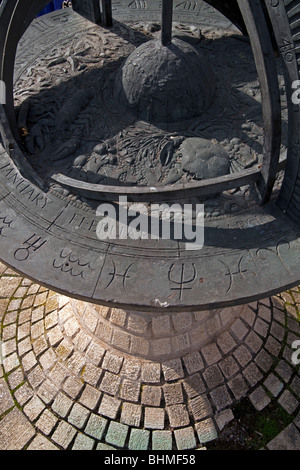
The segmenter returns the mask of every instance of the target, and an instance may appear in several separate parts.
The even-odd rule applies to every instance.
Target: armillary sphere
[[[0,257],[9,266],[55,291],[86,301],[115,307],[154,312],[204,310],[236,305],[267,297],[296,285],[300,279],[300,196],[299,25],[300,1],[280,0],[141,1],[73,0],[72,7],[37,18],[47,0],[3,0],[0,5],[0,75],[2,95],[0,110],[1,144],[0,149]],[[150,210],[155,206],[158,217],[174,203],[178,209],[188,206],[194,215],[190,229],[197,226],[195,207],[204,207],[204,244],[191,246],[189,237],[163,236],[141,237],[141,225],[148,221]],[[133,237],[107,232],[107,238],[99,238],[99,224],[111,206],[115,208],[119,226],[130,204],[134,207],[129,214]]]

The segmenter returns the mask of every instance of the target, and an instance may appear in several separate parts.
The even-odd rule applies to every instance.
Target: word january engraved
[[[196,280],[197,276],[197,272],[194,262],[188,267],[184,262],[179,266],[173,263],[170,268],[168,274],[168,278],[170,283],[174,285],[171,289],[173,291],[178,291],[179,295],[179,300],[182,300],[184,291],[190,290],[194,287],[192,285]]]
[[[82,262],[77,255],[75,255],[72,251],[63,249],[62,248],[59,259],[54,259],[53,264],[54,268],[59,270],[64,273],[69,273],[73,277],[80,277],[84,280],[87,273],[94,270],[91,266],[91,261],[86,262]]]
[[[13,185],[20,194],[26,199],[41,209],[43,209],[47,206],[52,203],[47,196],[37,190],[25,179],[19,174],[20,173],[7,162],[4,166],[0,167],[1,172],[5,177],[7,182]]]
[[[131,267],[132,269],[133,263],[128,266],[126,270],[122,273],[117,272],[117,269],[114,261],[112,261],[113,267],[112,272],[109,272],[109,276],[111,276],[111,278],[109,282],[105,288],[107,289],[115,280],[115,279],[119,278],[123,280],[122,281],[123,288],[125,291],[126,285],[126,281],[132,277],[129,274]]]
[[[14,254],[14,258],[18,261],[22,262],[28,259],[30,255],[38,250],[47,243],[47,240],[42,241],[41,237],[35,234],[28,239],[23,243],[24,247],[21,247],[16,250]]]

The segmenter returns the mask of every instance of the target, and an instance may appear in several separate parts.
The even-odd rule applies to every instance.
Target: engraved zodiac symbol
[[[105,288],[107,289],[114,281],[117,278],[121,278],[122,280],[122,284],[125,291],[126,284],[126,280],[130,279],[131,277],[129,274],[129,272],[133,264],[130,265],[123,274],[118,273],[114,261],[112,261],[113,267],[113,271],[108,274],[111,276],[112,276],[111,279]]]
[[[22,247],[16,250],[14,254],[14,258],[18,261],[23,261],[27,260],[30,255],[38,250],[47,242],[46,240],[42,242],[41,241],[41,237],[40,237],[35,234],[28,239],[22,244],[26,246],[24,248]]]
[[[80,277],[83,279],[86,272],[92,270],[90,262],[86,262],[82,263],[77,256],[74,255],[72,251],[67,252],[63,249],[60,254],[60,260],[54,259],[53,263],[53,267],[60,270],[65,273],[69,273],[73,277]]]
[[[244,274],[248,272],[248,270],[242,268],[243,257],[239,260],[238,265],[238,267],[236,271],[233,271],[224,261],[220,260],[219,261],[225,268],[227,272],[226,271],[225,277],[229,276],[229,286],[226,292],[227,295],[230,291],[232,287],[234,280],[234,276],[238,275],[245,279],[245,278]]]
[[[171,290],[178,291],[179,293],[179,300],[182,300],[183,296],[183,292],[187,290],[193,290],[191,285],[196,279],[197,275],[197,271],[194,263],[191,264],[190,269],[190,274],[189,278],[187,273],[188,269],[184,263],[181,264],[181,268],[177,270],[177,266],[173,263],[170,268],[168,274],[168,278],[171,283],[179,287],[171,287]],[[174,279],[176,275],[177,279]]]
[[[4,235],[3,234],[3,230],[4,232],[5,228],[10,228],[13,221],[11,220],[7,220],[7,216],[2,216],[4,217],[0,217],[0,236],[6,236]]]

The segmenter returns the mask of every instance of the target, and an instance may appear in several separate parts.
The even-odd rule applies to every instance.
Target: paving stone
[[[300,448],[300,436],[298,431],[296,427],[292,423],[284,430],[267,445],[268,450],[293,450],[298,451]]]
[[[260,386],[252,392],[249,396],[250,400],[255,408],[256,410],[260,411],[264,409],[271,401],[270,399],[262,387]]]
[[[172,443],[172,432],[167,430],[165,431],[153,431],[152,434],[152,450],[157,450],[155,451],[163,450],[167,451],[172,449],[173,444]]]
[[[134,402],[138,402],[140,394],[140,390],[141,386],[140,382],[134,381],[127,379],[123,379],[120,389],[119,393],[120,397],[121,398],[125,400]]]
[[[48,346],[45,336],[41,335],[37,340],[32,341],[32,343],[31,343],[33,347],[35,355],[38,356],[43,353],[47,350]]]
[[[14,392],[14,396],[18,403],[22,406],[32,397],[34,393],[32,389],[32,388],[29,387],[27,383],[23,385]],[[3,402],[1,397],[0,403],[0,415],[1,413],[1,405],[3,406],[4,402],[5,404],[5,400],[4,398]],[[1,391],[1,381],[0,383],[0,398],[1,396],[2,398]]]
[[[92,413],[89,418],[88,422],[85,428],[84,432],[90,436],[91,436],[98,440],[101,440],[107,427],[108,421],[108,420],[102,417]]]
[[[83,404],[85,406],[92,410],[94,410],[98,404],[101,396],[101,392],[93,387],[87,384],[86,384],[84,389],[80,397],[79,402]]]
[[[288,365],[286,361],[282,360],[281,360],[275,369],[275,371],[286,383],[289,382],[290,379],[293,373],[293,369]]]
[[[90,312],[86,310],[84,314],[84,318],[83,319],[84,323],[89,329],[92,333],[94,333],[96,329],[98,320],[97,319],[95,315],[94,315]]]
[[[163,408],[155,408],[145,407],[144,426],[147,429],[151,429],[162,430],[164,429],[165,417],[165,409]]]
[[[36,433],[34,428],[22,412],[15,407],[11,412],[6,415],[0,422],[0,450],[22,450],[25,445],[31,440]]]
[[[45,409],[40,417],[36,423],[36,426],[43,434],[48,435],[50,434],[56,425],[58,421],[58,420],[54,414],[52,413],[47,409]]]
[[[67,366],[74,374],[75,375],[79,375],[86,362],[85,359],[79,352],[75,351],[74,351],[70,357],[66,362]]]
[[[205,392],[206,390],[206,386],[202,378],[199,373],[197,373],[187,377],[182,381],[185,391],[190,399],[196,396]]]
[[[183,361],[189,375],[190,375],[196,372],[201,371],[204,369],[204,365],[203,360],[199,352],[193,352],[195,353],[190,353],[183,356]]]
[[[113,332],[112,341],[112,345],[117,348],[129,353],[130,352],[131,340],[131,335],[128,334],[121,331],[116,330]]]
[[[149,440],[150,436],[150,432],[146,430],[134,429],[132,429],[130,433],[130,437],[128,447],[131,450],[141,451],[149,449],[148,448]]]
[[[273,321],[271,326],[270,333],[279,341],[283,341],[285,334],[285,328],[283,327],[278,323],[274,321]]]
[[[265,349],[274,356],[277,357],[278,357],[279,354],[281,349],[281,343],[271,336],[269,336],[265,344]]]
[[[24,381],[24,376],[23,371],[20,367],[11,373],[7,376],[7,380],[9,384],[10,389],[13,390],[18,386]]]
[[[142,337],[140,337],[132,336],[131,341],[130,349],[130,353],[135,356],[136,355],[147,357],[149,353],[150,348],[150,344],[148,340]]]
[[[213,365],[204,371],[203,374],[204,379],[207,385],[210,389],[215,387],[219,385],[224,382],[224,378],[218,366],[217,365]]]
[[[73,339],[73,343],[77,349],[83,353],[84,353],[91,340],[90,336],[89,336],[84,332],[80,330],[75,335]]]
[[[278,400],[278,402],[289,414],[293,414],[297,408],[299,404],[299,401],[293,396],[289,390],[285,390],[282,394]]]
[[[246,383],[241,374],[238,375],[228,382],[228,385],[236,399],[239,400],[246,395],[248,391],[248,387]]]
[[[248,308],[245,309],[242,315],[243,320],[245,320],[247,324],[251,327],[252,327],[256,318],[256,314],[252,309],[253,308],[256,312],[256,308],[254,308],[254,305],[251,309],[251,307],[252,306],[248,305]]]
[[[48,374],[47,374],[49,378],[59,386],[62,384],[69,375],[69,374],[68,370],[64,367],[64,365],[58,362],[54,366]]]
[[[189,406],[191,410],[193,417],[195,421],[199,421],[204,419],[213,414],[212,408],[208,398],[207,395],[199,395],[201,396],[197,396],[189,401]]]
[[[73,404],[72,400],[63,393],[61,391],[55,399],[52,405],[52,410],[60,416],[62,417],[66,417],[71,408]]]
[[[181,332],[186,331],[190,329],[192,325],[192,314],[188,312],[179,312],[174,314],[173,314],[171,318],[172,318],[173,325],[175,329],[177,332]]]
[[[190,348],[190,338],[189,333],[184,333],[172,337],[171,340],[172,350],[177,353],[183,353],[189,350]]]
[[[178,451],[179,450],[187,450],[196,448],[197,445],[194,431],[193,427],[188,427],[182,429],[176,430],[174,431],[175,439]]]
[[[156,340],[154,339],[151,341],[152,353],[154,357],[167,356],[171,353],[172,348],[171,343],[171,339],[169,338],[162,338]]]
[[[223,374],[227,379],[231,377],[236,374],[239,370],[239,366],[235,360],[232,356],[228,356],[223,360],[219,362],[219,367]]]
[[[257,318],[257,319],[254,326],[254,331],[260,335],[261,336],[265,338],[267,337],[269,329],[269,324],[264,321],[260,318]]]
[[[113,352],[107,351],[104,357],[103,364],[102,362],[102,367],[105,371],[106,370],[115,374],[117,374],[120,372],[122,364],[124,359],[122,356],[111,353]]]
[[[125,324],[127,316],[126,312],[124,310],[112,308],[114,309],[111,310],[110,321],[116,325],[123,327]]]
[[[186,426],[190,424],[190,420],[186,405],[182,404],[177,404],[179,405],[174,405],[167,407],[166,408],[168,414],[171,427],[176,428],[178,428]]]
[[[163,315],[161,316],[153,317],[152,322],[152,330],[155,337],[159,337],[170,334],[171,332],[171,320],[169,315]]]
[[[90,414],[89,410],[83,406],[77,403],[75,403],[72,408],[70,413],[68,417],[68,422],[73,425],[80,429],[83,429],[88,418]]]
[[[221,432],[233,419],[234,421],[234,415],[232,411],[233,410],[228,409],[223,411],[215,415],[215,419],[219,429]]]
[[[116,448],[107,444],[101,443],[99,443],[96,448],[96,450],[101,450],[108,451],[116,449]]]
[[[84,384],[80,381],[74,377],[73,378],[72,376],[67,378],[63,385],[63,389],[71,398],[76,399],[84,386]]]
[[[246,346],[248,346],[251,351],[256,354],[257,354],[259,350],[262,346],[263,342],[261,338],[253,331],[251,331],[248,335],[244,342]]]
[[[95,442],[94,440],[89,437],[84,435],[85,434],[78,433],[76,436],[75,441],[72,447],[72,450],[78,450],[85,451],[92,450],[94,446]]]
[[[30,332],[31,325],[29,321],[19,326],[17,334],[17,340],[19,341],[29,336]],[[5,340],[5,338],[3,335],[3,340]],[[16,335],[12,336],[15,337],[15,336]]]
[[[263,376],[257,366],[253,363],[252,363],[248,365],[246,369],[244,369],[243,374],[250,386],[253,387],[261,380],[263,379]]]
[[[163,386],[163,390],[166,406],[182,403],[184,402],[184,400],[181,383],[175,383],[173,384],[166,384]]]
[[[158,363],[152,362],[154,363],[148,362],[150,363],[146,363],[142,364],[142,372],[141,376],[143,383],[149,383],[153,384],[156,383],[160,384],[161,374],[161,367],[160,363]]]
[[[111,372],[106,371],[102,380],[99,388],[104,392],[111,395],[116,395],[119,389],[121,381],[120,377],[118,375],[110,373]]]
[[[231,332],[235,338],[239,341],[243,340],[249,331],[248,329],[243,322],[239,319],[237,319],[234,323],[231,328]]]
[[[154,406],[159,407],[161,403],[162,394],[162,390],[160,386],[143,385],[141,391],[141,403],[144,405]]]
[[[14,402],[11,395],[8,387],[4,379],[0,379],[0,415],[2,414],[14,406]]]
[[[225,385],[223,385],[210,392],[210,396],[217,410],[218,411],[219,411],[231,405],[232,404],[232,400],[230,395]]]
[[[28,403],[24,406],[23,411],[29,419],[30,421],[34,421],[42,412],[45,408],[45,404],[42,402],[38,396],[33,396]]]
[[[258,365],[264,372],[268,372],[272,366],[274,361],[271,355],[264,349],[262,349],[254,359],[254,360]]]
[[[199,440],[201,444],[205,444],[209,442],[214,441],[218,436],[215,426],[211,418],[206,419],[208,420],[202,421],[199,423],[195,424],[195,429],[198,435]]]
[[[34,389],[38,388],[40,384],[44,381],[46,377],[44,372],[42,368],[38,365],[36,367],[27,374],[27,379],[30,384]]]
[[[174,359],[172,360],[163,362],[162,367],[163,372],[165,380],[168,382],[169,381],[177,380],[184,377],[184,373],[182,365],[181,359]]]
[[[96,343],[97,342],[92,341],[89,346],[86,352],[87,357],[97,366],[99,366],[102,359],[106,351],[103,347]]]
[[[51,437],[53,441],[64,449],[67,449],[74,437],[76,433],[76,429],[65,421],[61,421]]]
[[[139,378],[141,370],[141,364],[136,361],[126,358],[125,359],[122,366],[121,373],[122,376],[128,378],[132,380],[136,380]]]
[[[208,366],[212,365],[219,361],[222,357],[220,352],[216,344],[214,343],[212,343],[206,346],[201,349],[201,352]]]
[[[33,450],[42,451],[46,451],[59,450],[59,448],[52,443],[46,438],[40,434],[38,434],[29,445],[27,448],[28,451],[35,451]]]
[[[112,419],[116,419],[117,416],[122,402],[118,398],[107,395],[104,394],[101,401],[99,408],[99,414],[100,414],[107,417]]]
[[[284,387],[284,383],[277,378],[273,373],[270,373],[267,378],[264,382],[264,386],[271,392],[274,397],[277,397]]]
[[[122,423],[132,427],[139,427],[140,425],[141,418],[142,412],[142,406],[131,403],[123,403],[120,421]]]
[[[129,314],[128,315],[128,321],[127,326],[128,330],[134,333],[141,335],[145,334],[148,327],[148,322],[145,317],[144,319],[142,316],[131,313]]]
[[[44,322],[45,321],[41,320],[40,321],[36,323],[31,326],[31,337],[33,340],[36,339],[44,333]]]
[[[98,367],[97,367],[92,364],[86,364],[83,369],[81,373],[81,379],[88,383],[89,384],[95,387],[98,383],[102,374],[102,370]]]
[[[39,361],[42,367],[46,370],[51,369],[54,365],[57,360],[57,357],[55,353],[52,349],[49,349],[40,357]]]
[[[37,393],[40,399],[41,397],[42,401],[48,405],[54,399],[58,392],[59,388],[55,385],[48,379],[46,379],[40,386]]]
[[[125,442],[128,434],[129,428],[128,426],[114,421],[111,421],[109,425],[107,433],[105,439],[107,443],[121,448],[124,447]]]
[[[12,324],[14,325],[9,325],[3,328],[2,333],[2,339],[3,341],[7,341],[8,340],[16,337],[16,324]]]
[[[47,314],[45,317],[45,326],[46,330],[50,329],[57,325],[58,323],[58,313],[56,310],[52,312]]]
[[[8,373],[12,371],[13,369],[17,368],[20,364],[19,358],[17,354],[15,353],[14,353],[9,356],[4,358],[3,360],[3,364],[5,372]]]
[[[224,354],[227,354],[235,348],[237,344],[229,332],[224,332],[224,333],[220,335],[217,339],[217,344]]]
[[[62,342],[61,340],[61,338],[57,341],[60,341],[59,345],[55,348],[55,351],[58,357],[63,361],[70,357],[74,349],[73,345],[72,345],[68,339],[63,339]],[[51,341],[50,344],[54,345]],[[60,333],[60,328],[59,331]],[[48,335],[49,337],[49,332]]]

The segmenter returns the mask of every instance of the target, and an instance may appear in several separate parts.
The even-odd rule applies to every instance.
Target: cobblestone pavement
[[[300,292],[299,288],[277,297],[246,306],[241,315],[220,331],[215,339],[197,350],[169,360],[148,360],[120,352],[100,340],[96,333],[102,319],[110,315],[114,322],[125,321],[123,316],[114,315],[106,308],[91,308],[80,318],[67,298],[58,295],[19,275],[0,263],[0,311],[1,333],[0,406],[0,450],[104,450],[119,449],[140,450],[253,449],[300,449],[300,419],[299,408],[300,382],[298,366],[293,363],[298,357],[294,342],[300,340],[299,310]],[[179,333],[175,338],[184,338],[184,322]],[[192,321],[198,321],[195,313]]]

